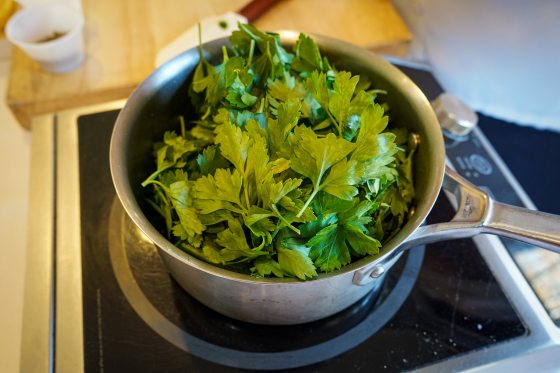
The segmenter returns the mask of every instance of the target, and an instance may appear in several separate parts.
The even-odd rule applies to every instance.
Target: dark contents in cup
[[[68,33],[64,32],[61,32],[55,31],[50,34],[34,42],[37,43],[44,43],[48,42],[53,41],[62,37]]]

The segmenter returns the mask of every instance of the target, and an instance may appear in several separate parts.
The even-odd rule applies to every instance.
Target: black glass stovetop
[[[422,367],[462,354],[529,334],[486,264],[472,240],[464,239],[433,244],[426,248],[416,248],[405,254],[388,274],[379,296],[370,295],[341,313],[320,321],[296,326],[258,326],[230,319],[203,306],[187,294],[168,274],[155,249],[127,217],[116,196],[111,181],[108,156],[110,136],[118,111],[112,111],[83,116],[78,119],[81,212],[85,372],[207,372],[274,369],[296,371],[399,371]],[[443,221],[454,214],[445,196],[441,195],[428,221]]]

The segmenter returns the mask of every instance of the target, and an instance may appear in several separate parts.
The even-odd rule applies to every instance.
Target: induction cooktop
[[[370,294],[344,311],[323,320],[296,326],[272,326],[254,325],[231,319],[205,307],[183,290],[167,272],[154,246],[131,221],[123,210],[112,186],[108,157],[111,132],[123,101],[41,117],[33,126],[33,183],[42,181],[43,191],[31,200],[32,207],[44,213],[30,228],[30,237],[37,237],[29,265],[24,318],[34,321],[23,326],[22,371],[40,366],[59,372],[155,372],[275,370],[335,372],[346,371],[488,371],[501,368],[519,372],[530,368],[553,369],[559,365],[556,357],[560,350],[560,283],[558,258],[544,250],[509,240],[486,236],[442,242],[410,249],[387,274],[381,292]],[[481,116],[480,127],[459,140],[447,140],[447,162],[466,178],[488,190],[498,201],[532,207],[532,202],[488,140],[483,130],[491,134],[495,126],[492,119]],[[420,66],[404,66],[400,68],[415,81],[431,100],[441,93],[441,89],[428,70]],[[443,191],[428,219],[429,224],[452,218],[455,210]]]

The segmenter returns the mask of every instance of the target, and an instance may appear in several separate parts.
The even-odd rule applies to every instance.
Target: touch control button
[[[487,159],[482,156],[478,154],[472,154],[469,158],[470,163],[473,168],[481,174],[485,175],[489,175],[493,172],[493,168],[492,166]]]

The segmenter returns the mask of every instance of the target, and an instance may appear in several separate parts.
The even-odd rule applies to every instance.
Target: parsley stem
[[[203,120],[207,119],[210,116],[211,112],[211,107],[209,106],[206,111],[201,117],[202,121]]]
[[[247,68],[250,68],[252,63],[253,53],[254,55],[255,40],[253,39],[252,38],[250,44],[249,55],[247,61]]]
[[[246,170],[239,170],[242,171],[243,176],[242,180],[242,184],[243,192],[245,199],[245,206],[240,205],[241,208],[244,208],[244,210],[248,211],[251,206],[248,192],[248,188],[245,187],[248,185],[248,180]]]
[[[295,227],[288,221],[280,213],[275,205],[276,204],[272,204],[272,209],[275,213],[276,215],[284,225],[299,235],[301,234],[300,230]]]
[[[248,192],[247,188],[243,187],[244,191],[246,205],[246,209],[247,211],[250,207],[251,206],[250,203]]]
[[[342,137],[342,130],[340,125],[331,113],[326,107],[325,110],[327,113],[329,117],[335,126],[337,130],[340,137]]]
[[[229,56],[227,50],[228,49],[224,46],[222,46],[223,60],[224,63],[228,61],[229,60]]]
[[[155,171],[145,180],[141,183],[142,187],[145,187],[151,183],[160,183],[155,180],[155,179],[160,173],[174,166],[175,164],[176,163],[166,166],[168,167],[163,167]]]
[[[313,192],[305,203],[301,210],[300,210],[296,216],[297,217],[299,218],[304,212],[308,207],[310,203],[311,203],[313,199],[319,191],[319,189],[318,188],[314,188]]]
[[[266,101],[266,97],[262,97],[261,101],[260,102],[259,109],[258,107],[257,113],[263,113],[264,111],[264,109]]]
[[[198,44],[197,49],[198,47],[200,61],[201,61],[205,58],[203,57],[202,44],[202,35],[201,24],[199,21],[197,25],[198,33]]]
[[[184,117],[181,115],[179,115],[179,119],[181,132],[181,135],[184,139],[186,135],[186,130]]]

